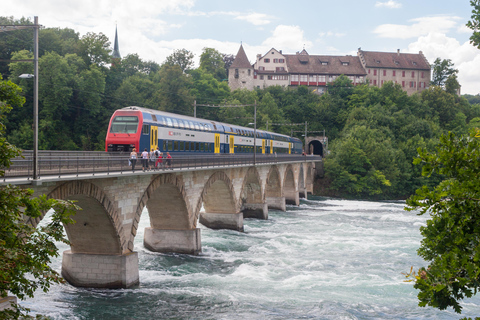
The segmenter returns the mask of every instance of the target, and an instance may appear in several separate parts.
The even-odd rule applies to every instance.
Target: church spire
[[[112,58],[116,58],[121,59],[121,57],[119,49],[118,40],[117,31],[117,27],[116,25],[115,38],[114,45],[114,49],[112,54]]]

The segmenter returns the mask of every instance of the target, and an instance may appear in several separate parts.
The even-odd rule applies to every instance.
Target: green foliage
[[[442,176],[443,180],[433,188],[425,186],[417,190],[416,195],[410,197],[407,201],[407,210],[419,210],[421,214],[428,214],[430,218],[425,227],[420,228],[423,239],[418,254],[430,263],[427,267],[421,268],[414,279],[415,283],[414,287],[420,290],[418,296],[420,306],[431,306],[442,310],[452,306],[456,312],[461,313],[459,301],[474,295],[480,287],[479,277],[480,273],[480,215],[480,140],[476,137],[477,131],[472,130],[469,135],[458,136],[450,132],[440,137],[440,141],[434,152],[430,152],[424,149],[418,149],[419,157],[415,159],[415,164],[423,164],[422,175],[428,177],[438,174]]]
[[[470,3],[472,7],[472,13],[471,20],[467,22],[466,26],[472,30],[473,32],[472,36],[470,38],[470,43],[476,47],[480,49],[480,0],[470,0]]]
[[[55,241],[69,242],[64,236],[62,223],[72,223],[71,217],[79,208],[71,202],[49,199],[45,195],[32,199],[33,190],[20,188],[16,186],[8,185],[0,188],[0,296],[4,298],[11,294],[21,299],[32,297],[37,289],[47,292],[52,284],[64,282],[57,272],[49,266],[52,257],[58,257],[58,250]],[[0,177],[4,176],[4,169],[10,166],[12,158],[20,155],[21,151],[8,142],[5,137],[5,128],[3,121],[13,105],[21,105],[24,100],[20,95],[20,88],[11,82],[3,81],[0,75],[0,169]],[[27,309],[14,304],[14,309],[0,311],[0,319],[9,319],[28,318],[24,313]],[[42,217],[44,213],[50,209],[54,210],[50,223],[36,229],[33,222]]]
[[[209,73],[214,76],[217,80],[221,81],[226,80],[226,76],[225,63],[223,60],[223,55],[218,51],[212,48],[204,48],[202,53],[200,57],[200,69],[204,70],[205,72]]]
[[[193,105],[194,99],[189,90],[191,88],[192,82],[191,78],[182,72],[181,68],[177,65],[172,66],[168,65],[163,65],[161,69],[154,77],[153,81],[158,83],[159,89],[154,93],[154,98],[159,110],[180,114],[193,116]]]
[[[174,51],[171,55],[167,57],[164,63],[171,66],[178,65],[184,73],[188,73],[192,68],[194,64],[193,57],[194,59],[194,54],[189,51],[185,49],[179,49]]]
[[[433,70],[431,85],[434,86],[444,87],[448,79],[454,75],[456,79],[456,74],[458,73],[458,69],[454,69],[454,63],[449,59],[445,59],[441,60],[440,58],[436,58],[432,67],[432,72]]]

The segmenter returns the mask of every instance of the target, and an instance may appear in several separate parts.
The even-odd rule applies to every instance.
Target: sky
[[[311,55],[356,55],[359,47],[365,51],[373,51],[415,53],[422,51],[431,65],[437,57],[451,60],[459,71],[458,78],[461,85],[462,94],[480,94],[480,50],[472,46],[469,41],[472,31],[465,26],[472,14],[469,0],[332,0],[274,1],[246,0],[237,1],[221,0],[74,0],[17,0],[1,3],[0,16],[26,17],[32,20],[34,16],[38,16],[40,24],[45,27],[72,28],[82,36],[89,32],[102,33],[109,37],[113,46],[116,26],[118,30],[120,54],[124,57],[129,54],[138,54],[142,60],[151,60],[160,64],[177,49],[186,49],[194,53],[197,67],[202,48],[213,48],[222,53],[236,55],[241,43],[251,63],[255,62],[257,54],[265,55],[272,47],[288,55],[304,49]]]

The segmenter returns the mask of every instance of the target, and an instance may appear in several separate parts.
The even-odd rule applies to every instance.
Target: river
[[[135,243],[135,251],[139,252],[140,286],[131,289],[107,290],[76,288],[66,284],[53,286],[49,293],[38,292],[35,298],[23,301],[22,305],[31,309],[33,314],[40,313],[55,319],[290,319],[457,319],[466,316],[480,316],[480,297],[464,301],[462,316],[449,309],[445,311],[418,307],[417,294],[411,283],[404,282],[403,272],[409,271],[412,265],[415,269],[426,264],[416,255],[421,239],[418,227],[425,225],[426,217],[405,211],[403,202],[376,202],[343,200],[315,197],[310,197],[298,206],[287,206],[287,212],[270,211],[268,220],[244,219],[245,233],[226,230],[211,230],[200,225],[203,254],[196,256],[153,253],[143,248],[143,230],[150,225],[147,212],[143,213]],[[61,257],[52,262],[57,270],[61,270]],[[61,251],[69,248],[59,245]]]

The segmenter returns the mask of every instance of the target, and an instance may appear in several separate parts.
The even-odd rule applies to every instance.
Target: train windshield
[[[112,122],[112,123],[110,131],[112,133],[129,133],[133,134],[137,132],[138,125],[139,121],[137,116],[116,116]]]

